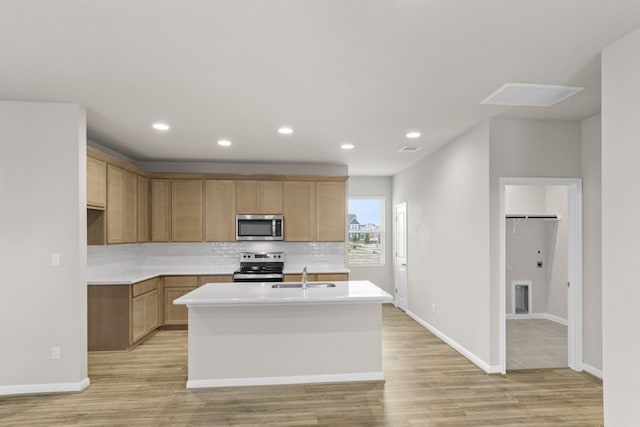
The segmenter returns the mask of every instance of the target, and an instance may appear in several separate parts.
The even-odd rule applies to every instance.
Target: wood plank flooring
[[[383,311],[383,349],[385,382],[231,388],[190,391],[185,389],[187,374],[186,331],[160,331],[143,344],[127,353],[91,353],[88,360],[91,386],[82,393],[0,398],[0,426],[173,426],[192,425],[215,426],[296,426],[311,425],[334,426],[564,426],[602,426],[602,382],[589,375],[565,369],[517,371],[505,375],[487,375],[400,311],[386,304]]]
[[[507,370],[550,368],[568,368],[568,337],[567,326],[545,319],[508,319],[506,323],[506,342]]]

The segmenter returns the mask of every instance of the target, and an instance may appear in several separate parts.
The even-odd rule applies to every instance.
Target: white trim
[[[584,371],[602,380],[603,378],[603,371],[592,366],[585,363],[583,363],[582,367]]]
[[[525,320],[526,319],[541,319],[548,320],[568,327],[568,321],[558,316],[553,315],[548,313],[540,313],[522,314],[518,314],[506,313],[506,319],[508,320],[521,319]]]
[[[485,372],[489,374],[496,373],[501,373],[501,367],[498,365],[490,365],[451,338],[410,311],[405,312],[417,322],[459,353]]]
[[[89,386],[90,382],[88,377],[77,383],[61,383],[39,384],[9,385],[11,386],[0,386],[0,396],[20,395],[29,394],[42,394],[59,393],[80,392]]]
[[[533,185],[538,186],[563,185],[567,187],[567,197],[568,201],[567,218],[569,226],[567,231],[568,249],[568,280],[571,285],[568,292],[567,314],[568,338],[568,366],[577,371],[582,371],[583,362],[582,273],[582,178],[550,178],[528,177],[500,177],[500,238],[499,245],[500,249],[499,270],[500,287],[499,292],[499,360],[502,373],[506,373],[506,254],[506,241],[505,228],[503,223],[505,216],[505,191],[507,185]]]
[[[319,375],[284,376],[270,377],[236,378],[201,380],[189,380],[186,385],[186,389],[201,388],[233,387],[242,386],[269,385],[296,384],[329,383],[340,382],[371,381],[384,381],[384,377],[383,372],[364,372],[360,373]]]

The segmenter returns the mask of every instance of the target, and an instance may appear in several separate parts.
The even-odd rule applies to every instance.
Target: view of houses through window
[[[380,198],[350,198],[348,205],[349,211],[347,228],[348,236],[348,264],[373,265],[385,264],[384,246],[384,199]]]

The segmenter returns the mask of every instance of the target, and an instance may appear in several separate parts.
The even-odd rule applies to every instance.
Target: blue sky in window
[[[382,199],[349,199],[349,214],[356,214],[358,221],[362,224],[372,223],[376,225],[381,225],[382,221]]]

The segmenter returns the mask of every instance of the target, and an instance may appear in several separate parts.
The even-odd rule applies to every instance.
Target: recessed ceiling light
[[[421,133],[416,131],[411,131],[406,134],[406,137],[412,139],[417,138],[421,136]]]
[[[354,145],[350,143],[345,143],[341,145],[341,148],[344,150],[350,150],[354,148]]]
[[[218,140],[218,145],[227,147],[232,145],[231,141],[223,139],[222,140]]]
[[[280,127],[278,130],[279,133],[285,135],[289,135],[293,133],[293,129],[289,127]]]
[[[533,84],[511,83],[507,83],[483,100],[481,104],[512,106],[550,107],[568,98],[585,89],[584,87]]]
[[[408,146],[404,146],[398,151],[401,152],[414,152],[418,151],[423,147],[421,146],[412,146],[406,145]]]
[[[158,122],[154,123],[153,123],[152,127],[157,130],[165,131],[170,129],[170,126],[164,123]]]

